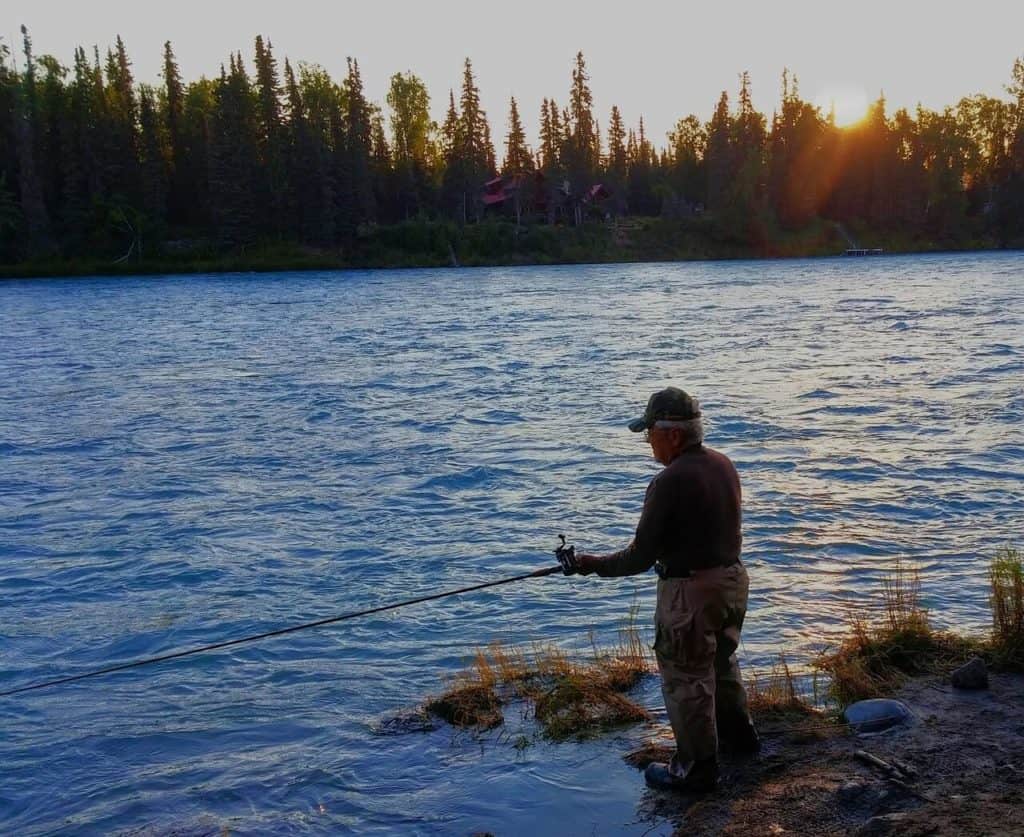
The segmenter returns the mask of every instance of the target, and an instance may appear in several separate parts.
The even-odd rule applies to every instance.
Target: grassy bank
[[[1008,548],[998,551],[989,568],[992,629],[987,636],[971,637],[934,628],[921,601],[921,577],[919,571],[900,566],[884,578],[878,617],[869,621],[860,614],[852,619],[848,636],[835,648],[817,657],[810,665],[822,676],[815,678],[812,694],[800,688],[787,660],[781,656],[768,670],[748,672],[746,685],[752,713],[757,721],[807,715],[838,719],[839,711],[856,700],[893,695],[912,677],[945,674],[977,655],[995,671],[1024,671],[1024,563],[1018,551]],[[648,712],[628,695],[644,676],[654,672],[653,660],[635,625],[635,610],[615,645],[592,648],[592,654],[576,659],[549,645],[525,649],[497,645],[475,652],[472,666],[453,677],[441,694],[425,701],[423,711],[459,727],[489,729],[503,724],[505,707],[515,702],[531,709],[540,735],[553,740],[587,737],[614,726],[650,720]]]
[[[504,219],[462,226],[442,221],[411,221],[394,225],[365,228],[355,240],[342,247],[317,248],[286,242],[265,242],[227,249],[206,241],[179,240],[162,247],[149,247],[145,258],[119,261],[115,255],[43,260],[0,266],[0,278],[24,278],[57,276],[167,274],[309,270],[605,263],[828,256],[842,253],[849,243],[835,224],[819,220],[796,232],[765,226],[754,229],[748,239],[740,240],[723,234],[711,217],[683,219],[629,218],[614,224],[593,222],[579,226],[517,225]],[[862,247],[881,247],[890,253],[993,249],[996,243],[986,240],[933,241],[858,228],[850,231]]]

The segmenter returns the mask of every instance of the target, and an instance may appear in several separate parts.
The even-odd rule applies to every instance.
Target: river
[[[782,652],[799,667],[844,632],[850,615],[879,604],[881,578],[899,562],[922,569],[922,598],[938,625],[981,631],[988,625],[986,563],[999,546],[1024,540],[1024,255],[1013,252],[853,259],[5,281],[0,290],[0,689],[530,571],[549,564],[560,531],[588,552],[627,544],[655,465],[646,446],[624,428],[654,390],[671,382],[699,396],[707,418],[707,443],[733,457],[744,481],[744,552],[753,588],[740,662],[761,669]],[[672,830],[637,816],[643,777],[619,759],[645,732],[635,728],[582,744],[511,746],[507,732],[476,737],[441,729],[383,736],[381,720],[419,703],[487,642],[552,642],[573,652],[612,639],[635,603],[646,626],[653,608],[653,577],[617,580],[550,577],[387,612],[332,627],[0,699],[0,832],[11,834],[472,834],[640,834]],[[657,679],[649,678],[639,696],[654,712],[661,709]]]

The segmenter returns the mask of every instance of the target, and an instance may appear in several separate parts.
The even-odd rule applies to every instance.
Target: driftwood
[[[861,761],[884,772],[889,781],[906,792],[927,802],[935,802],[931,797],[911,787],[907,781],[916,777],[916,770],[912,767],[895,759],[890,763],[865,750],[855,750],[854,757]]]

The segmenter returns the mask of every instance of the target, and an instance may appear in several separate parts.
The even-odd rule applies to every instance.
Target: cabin
[[[500,215],[540,216],[552,222],[560,217],[568,204],[571,192],[569,181],[564,179],[561,183],[551,183],[540,170],[499,176],[487,181],[482,185],[481,196],[485,214]],[[588,212],[597,211],[610,196],[609,190],[602,184],[596,184],[587,189],[580,201],[582,211]]]

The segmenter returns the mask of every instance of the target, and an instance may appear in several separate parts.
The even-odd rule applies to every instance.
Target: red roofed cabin
[[[483,184],[482,200],[485,210],[493,210],[510,214],[542,212],[546,211],[546,197],[545,178],[541,172],[501,175]]]
[[[552,221],[561,214],[570,196],[568,180],[552,191],[551,186],[541,171],[498,176],[484,183],[481,197],[485,212],[515,215],[536,215],[545,216]],[[597,184],[587,189],[580,202],[582,211],[595,208],[611,195],[603,184]],[[554,204],[549,207],[549,201],[553,198]]]

